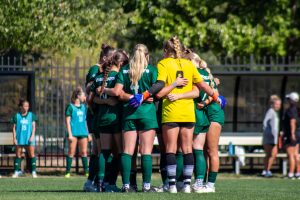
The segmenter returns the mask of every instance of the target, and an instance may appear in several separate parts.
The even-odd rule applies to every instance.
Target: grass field
[[[174,200],[185,199],[183,200],[195,199],[228,199],[232,200],[237,199],[242,200],[253,199],[278,199],[282,200],[287,199],[300,199],[300,180],[290,180],[279,178],[273,178],[265,179],[254,176],[247,176],[237,177],[230,175],[225,175],[223,174],[219,176],[216,187],[217,190],[215,194],[184,194],[180,193],[176,194],[160,193],[149,194],[137,193],[124,194],[120,193],[86,193],[82,192],[82,186],[85,181],[85,177],[73,177],[69,179],[66,179],[62,177],[52,177],[46,176],[35,179],[29,177],[25,178],[14,179],[5,177],[0,179],[0,199],[6,200],[13,199],[29,199],[33,200],[36,199],[40,200],[45,199],[49,199],[53,200],[58,199],[88,199],[90,200],[95,199],[99,200],[101,199],[118,200],[122,199],[127,200],[131,199],[135,200],[146,199],[151,199],[155,200],[160,199],[166,200],[170,199]],[[155,185],[160,185],[159,175],[155,175],[153,181]]]

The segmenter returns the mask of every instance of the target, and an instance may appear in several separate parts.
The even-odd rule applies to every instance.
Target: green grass
[[[103,199],[114,200],[127,200],[132,199],[136,200],[145,199],[151,199],[156,200],[160,199],[164,200],[173,199],[171,200],[206,199],[228,199],[232,200],[237,199],[241,200],[254,199],[281,199],[300,199],[300,180],[288,180],[280,178],[275,178],[265,179],[254,176],[247,176],[237,177],[233,175],[220,175],[216,185],[216,194],[184,194],[180,193],[176,194],[161,193],[149,194],[138,193],[134,194],[110,193],[86,193],[82,192],[82,186],[85,181],[85,177],[73,177],[69,179],[66,179],[62,177],[52,177],[46,176],[35,179],[29,177],[16,179],[8,178],[0,178],[0,199],[10,200],[11,199],[25,199],[36,200],[49,199],[53,200],[58,199],[80,199],[99,200]],[[155,185],[159,185],[160,181],[159,176],[155,175],[153,181]]]

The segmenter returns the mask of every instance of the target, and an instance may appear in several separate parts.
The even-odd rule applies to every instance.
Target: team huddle
[[[80,86],[73,91],[71,101],[66,110],[66,121],[69,150],[67,161],[66,177],[70,177],[70,170],[77,143],[79,145],[84,171],[88,178],[84,185],[84,191],[91,192],[137,192],[136,169],[136,161],[137,153],[141,155],[142,192],[160,192],[167,191],[171,193],[183,192],[188,193],[194,192],[203,193],[215,192],[215,183],[219,168],[218,143],[222,127],[224,123],[224,109],[226,102],[225,98],[219,95],[217,88],[219,81],[213,77],[205,62],[193,51],[184,47],[177,37],[173,37],[163,44],[163,59],[155,66],[149,65],[149,52],[146,46],[142,44],[135,45],[132,57],[122,50],[103,45],[98,63],[90,68],[86,78],[85,92]],[[158,138],[160,150],[160,172],[163,185],[158,187],[151,186],[152,168],[152,153],[155,136]],[[92,133],[93,148],[88,166],[87,152],[88,133]],[[120,190],[115,183],[119,174],[121,174],[123,186]],[[191,186],[191,180],[194,173],[195,181]]]

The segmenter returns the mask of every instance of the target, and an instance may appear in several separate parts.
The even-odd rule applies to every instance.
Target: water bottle
[[[235,154],[234,150],[234,146],[231,141],[230,143],[229,141],[229,146],[228,147],[229,151],[229,155],[232,156]]]

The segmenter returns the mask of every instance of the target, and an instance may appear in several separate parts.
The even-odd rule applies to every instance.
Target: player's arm
[[[34,120],[32,123],[32,133],[30,137],[29,142],[32,142],[35,136],[36,128],[36,123]]]
[[[71,122],[71,116],[66,116],[66,125],[69,139],[73,137],[71,129],[70,120]]]
[[[296,140],[296,120],[297,119],[293,118],[291,119],[290,120],[290,124],[291,130],[290,128],[291,132],[291,140],[294,141]]]
[[[193,86],[193,89],[191,91],[180,94],[168,94],[167,97],[169,101],[174,101],[182,99],[193,99],[199,97],[199,89],[195,86]]]
[[[13,144],[16,145],[17,145],[16,134],[16,125],[14,122],[13,127],[13,132],[12,130],[13,134]]]
[[[185,78],[183,78],[177,77],[175,81],[171,84],[168,86],[163,87],[156,95],[156,98],[159,99],[160,99],[166,96],[174,89],[179,86],[186,86],[188,84],[188,80]]]

